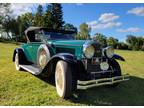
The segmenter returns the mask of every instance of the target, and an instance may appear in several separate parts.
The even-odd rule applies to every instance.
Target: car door
[[[40,45],[44,43],[42,42],[32,42],[30,43],[29,44],[29,50],[31,58],[33,62],[33,63],[37,63],[37,52]]]
[[[32,48],[31,43],[27,43],[23,45],[22,46],[22,47],[26,56],[27,60],[31,62],[33,62],[32,57],[33,56],[32,53]]]
[[[37,62],[37,51],[40,45],[44,43],[43,41],[42,43],[41,36],[39,35],[35,35],[34,39],[35,37],[34,41],[31,41],[24,45],[23,46],[24,51],[26,56],[28,60],[29,61],[36,64]]]

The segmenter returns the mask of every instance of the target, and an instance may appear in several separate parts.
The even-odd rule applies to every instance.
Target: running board
[[[35,75],[39,75],[41,72],[39,68],[33,65],[20,65],[20,69],[21,68]]]

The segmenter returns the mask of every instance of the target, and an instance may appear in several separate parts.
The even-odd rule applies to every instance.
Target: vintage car
[[[95,41],[91,40],[75,40],[74,37],[76,33],[73,31],[61,30],[57,30],[40,27],[29,27],[25,32],[26,40],[27,38],[27,43],[24,43],[20,48],[16,48],[14,51],[13,56],[13,60],[15,63],[16,70],[24,69],[25,70],[35,75],[44,75],[48,78],[53,75],[53,77],[55,80],[55,84],[57,92],[58,95],[63,98],[67,98],[70,97],[73,92],[77,90],[77,87],[84,89],[102,85],[108,85],[114,87],[116,87],[119,83],[120,82],[125,81],[129,79],[128,75],[122,75],[120,66],[116,60],[117,59],[125,62],[124,58],[116,54],[114,54],[114,49],[109,46],[104,48],[103,49],[101,44]]]

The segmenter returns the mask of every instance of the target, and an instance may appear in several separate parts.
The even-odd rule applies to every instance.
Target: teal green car
[[[101,44],[95,41],[91,40],[75,40],[74,37],[76,33],[74,31],[60,30],[55,30],[46,28],[38,27],[29,27],[25,32],[26,40],[27,38],[27,43],[25,43],[20,47],[15,49],[13,55],[13,60],[15,63],[16,70],[20,70],[23,69],[37,76],[45,75],[46,78],[53,77],[55,80],[55,84],[57,92],[58,95],[63,98],[67,98],[71,96],[73,92],[77,90],[77,88],[84,89],[102,85],[108,85],[114,87],[118,86],[120,82],[128,80],[128,75],[122,75],[120,66],[116,60],[117,59],[125,62],[124,58],[119,55],[115,54],[114,53],[114,49],[110,46],[103,48]]]

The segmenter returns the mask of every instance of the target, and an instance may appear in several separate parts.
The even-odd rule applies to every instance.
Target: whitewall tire
[[[73,85],[73,80],[72,73],[73,71],[71,67],[67,62],[61,60],[57,62],[55,73],[55,81],[57,94],[62,98],[66,98],[70,97],[71,93],[72,95]]]

